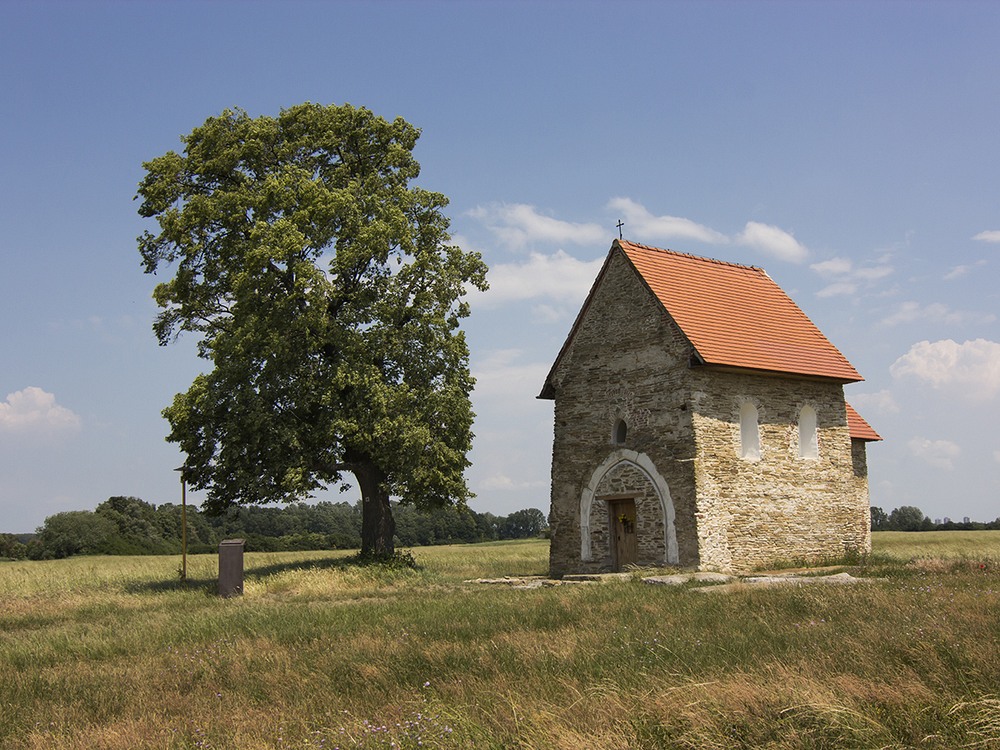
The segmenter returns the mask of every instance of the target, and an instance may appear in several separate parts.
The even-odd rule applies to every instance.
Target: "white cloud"
[[[848,399],[850,403],[862,412],[869,411],[873,411],[885,414],[899,412],[899,407],[890,391],[884,389],[880,391],[872,393],[852,393]]]
[[[853,263],[850,259],[837,257],[810,265],[810,268],[822,276],[840,276],[850,273],[853,267]]]
[[[933,440],[917,437],[908,441],[908,446],[912,454],[934,467],[949,470],[954,469],[954,461],[961,453],[960,447],[951,441],[943,440]]]
[[[623,233],[639,242],[649,242],[663,240],[686,239],[713,244],[726,244],[730,240],[723,234],[689,219],[667,215],[655,216],[642,205],[626,197],[616,197],[609,202],[607,208],[622,213],[622,220],[627,228]]]
[[[473,304],[493,305],[532,299],[542,299],[567,303],[582,304],[604,262],[603,257],[590,261],[582,261],[560,250],[550,255],[533,252],[526,261],[506,264],[493,264],[488,274],[490,289],[485,292],[472,291],[469,297]]]
[[[975,235],[972,239],[992,243],[1000,243],[1000,230],[986,230],[988,231],[983,231]]]
[[[611,232],[597,224],[589,223],[572,223],[540,214],[534,206],[523,204],[492,204],[488,206],[481,206],[469,212],[470,216],[481,221],[507,246],[516,249],[522,248],[533,242],[589,244],[606,242],[610,244]]]
[[[878,280],[892,274],[894,269],[881,258],[878,265],[870,265],[855,269],[852,260],[845,258],[837,257],[809,265],[810,269],[825,278],[834,280],[816,294],[821,298],[853,295],[863,286],[869,286]]]
[[[816,296],[822,298],[853,295],[858,290],[858,284],[847,281],[842,281],[833,283],[825,287],[815,294]]]
[[[530,403],[541,391],[546,377],[551,367],[551,363],[519,362],[523,352],[517,349],[505,349],[492,352],[480,363],[473,362],[472,373],[476,380],[473,398],[477,402],[483,399],[497,399],[515,403]]]
[[[896,360],[890,367],[890,373],[896,378],[911,376],[929,383],[936,388],[955,386],[960,388],[963,393],[975,397],[990,398],[1000,392],[1000,343],[982,339],[966,341],[961,344],[949,339],[932,342],[926,340],[914,344],[906,354]]]
[[[832,258],[812,264],[808,267],[824,278],[831,279],[831,283],[816,292],[816,297],[846,297],[857,293],[860,289],[869,287],[875,282],[892,274],[894,268],[888,264],[889,257],[878,258],[875,265],[869,265],[855,268],[853,262],[848,258]]]
[[[867,281],[874,281],[891,275],[894,271],[893,267],[886,265],[880,265],[878,266],[870,266],[857,269],[853,274],[856,278]]]
[[[986,264],[986,260],[980,260],[973,264],[959,265],[950,270],[947,274],[943,276],[943,280],[954,280],[965,276],[975,268]]]
[[[5,402],[0,404],[0,430],[11,432],[33,430],[57,431],[61,432],[79,429],[81,419],[72,411],[57,404],[54,395],[34,386],[30,386],[22,390],[9,394]]]
[[[989,313],[981,313],[970,311],[961,311],[953,310],[942,303],[934,303],[923,306],[913,301],[907,301],[900,304],[898,309],[893,313],[882,319],[881,324],[887,326],[923,321],[952,324],[967,323],[989,323],[996,320],[996,315]]]
[[[803,262],[808,257],[808,250],[789,233],[775,226],[757,222],[749,221],[742,232],[735,238],[738,243],[752,247],[785,261],[797,263]]]
[[[629,236],[643,242],[649,242],[662,240],[685,239],[712,244],[726,244],[735,243],[754,248],[779,259],[796,263],[804,261],[809,251],[789,233],[775,226],[753,221],[747,222],[743,231],[731,238],[725,234],[686,218],[667,215],[655,216],[641,204],[627,197],[617,197],[608,202],[608,208],[621,213]]]
[[[503,473],[495,473],[478,483],[476,489],[480,491],[519,491],[532,490],[544,487],[548,484],[548,480],[520,481],[515,481],[507,475]]]

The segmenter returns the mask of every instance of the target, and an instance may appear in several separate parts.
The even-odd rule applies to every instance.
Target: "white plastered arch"
[[[665,564],[676,564],[678,560],[678,551],[676,538],[674,505],[665,479],[660,475],[651,459],[646,454],[627,449],[619,449],[614,451],[596,468],[582,493],[580,503],[581,561],[590,561],[592,557],[591,550],[590,517],[596,490],[604,476],[613,469],[623,463],[633,466],[642,472],[653,486],[658,498],[664,521],[664,547],[666,551]]]

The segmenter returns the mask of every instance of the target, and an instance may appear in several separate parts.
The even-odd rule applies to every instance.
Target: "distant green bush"
[[[182,506],[170,503],[157,506],[134,497],[114,496],[98,505],[94,511],[71,511],[50,516],[39,530],[37,541],[27,545],[11,542],[8,547],[23,559],[55,559],[81,554],[137,555],[180,554],[182,543]],[[323,502],[314,504],[296,503],[280,507],[242,506],[212,517],[191,506],[186,508],[187,546],[189,554],[214,552],[222,539],[243,538],[248,552],[282,552],[331,549],[358,549],[360,545],[361,515],[359,504]],[[547,534],[546,520],[542,511],[533,508],[517,511],[505,517],[450,506],[430,511],[394,504],[393,511],[396,522],[396,546],[409,547],[533,538]],[[14,558],[16,554],[7,554],[0,545],[0,556]]]

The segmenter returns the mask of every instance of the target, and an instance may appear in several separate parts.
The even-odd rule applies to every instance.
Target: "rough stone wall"
[[[611,568],[608,505],[600,496],[630,494],[636,497],[640,563],[653,564],[664,562],[663,517],[645,474],[627,464],[610,470],[596,488],[588,517],[581,522],[581,498],[598,470],[619,449],[646,455],[667,484],[674,509],[678,564],[738,573],[782,561],[818,559],[871,549],[865,443],[849,439],[842,385],[830,382],[734,373],[688,366],[692,348],[620,253],[613,254],[568,347],[550,380],[556,394],[552,468],[550,573],[595,572]],[[758,409],[760,459],[740,458],[740,406],[748,401]],[[798,415],[805,404],[816,412],[818,453],[816,458],[799,458]],[[581,530],[590,528],[590,558],[581,561]],[[628,426],[624,444],[616,443],[614,433],[619,418]]]
[[[662,564],[666,558],[663,511],[654,486],[642,471],[633,465],[622,463],[609,470],[598,484],[590,515],[591,546],[592,560],[603,569],[611,569],[613,565],[609,508],[602,498],[627,495],[634,498],[636,510],[635,523],[638,550],[637,565],[648,566]]]
[[[856,504],[860,509],[863,505],[866,542],[861,551],[870,551],[871,547],[870,530],[870,504],[869,483],[867,461],[867,442],[862,440],[851,439],[853,475],[852,484]]]
[[[693,419],[696,447],[697,520],[701,568],[740,572],[782,561],[811,560],[841,556],[846,552],[870,550],[867,480],[856,475],[859,460],[848,431],[842,386],[836,383],[723,372],[696,368],[692,371],[693,395]],[[757,408],[760,437],[760,458],[752,460],[740,457],[740,406],[747,400]],[[798,414],[803,405],[810,405],[817,413],[818,458],[799,458]]]
[[[620,253],[611,257],[603,277],[579,323],[574,337],[550,381],[556,390],[552,481],[550,574],[604,570],[610,562],[593,549],[590,561],[581,561],[580,497],[600,465],[617,449],[624,448],[648,455],[667,484],[674,507],[679,560],[684,566],[698,563],[698,540],[695,518],[693,458],[694,454],[687,363],[691,353],[689,345]],[[623,446],[613,443],[616,420],[624,418],[628,429]],[[607,535],[607,505],[595,498],[591,512],[591,524],[601,515],[596,506],[603,507],[604,539]],[[638,539],[642,556],[650,551],[644,535]]]

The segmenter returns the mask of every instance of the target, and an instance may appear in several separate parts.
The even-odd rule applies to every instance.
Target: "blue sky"
[[[92,508],[111,495],[134,495],[155,503],[179,501],[179,456],[159,412],[202,368],[190,340],[159,348],[151,331],[154,278],[142,274],[135,239],[146,226],[132,201],[144,161],[180,146],[179,136],[229,106],[272,115],[301,101],[356,104],[421,127],[419,185],[449,195],[453,234],[464,247],[481,251],[491,267],[491,292],[475,298],[467,328],[475,375],[476,440],[469,477],[477,510],[504,514],[527,506],[547,509],[552,403],[534,399],[622,219],[631,241],[765,267],[867,379],[847,388],[848,398],[887,440],[869,447],[872,503],[886,508],[915,504],[933,518],[1000,517],[1000,291],[1000,138],[1000,5],[989,2],[663,2],[368,2],[5,2],[0,26],[0,259],[0,356],[0,531],[31,531],[56,511]]]

